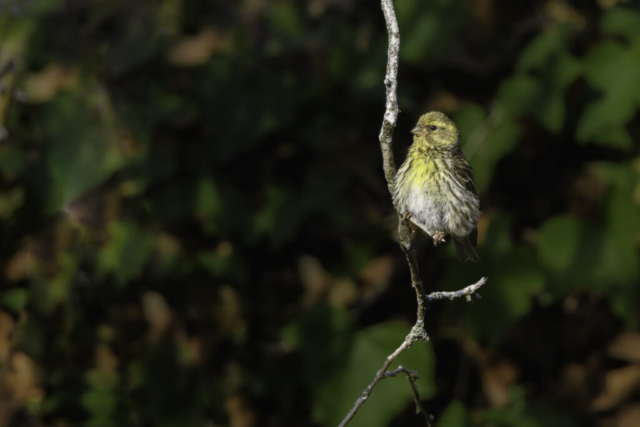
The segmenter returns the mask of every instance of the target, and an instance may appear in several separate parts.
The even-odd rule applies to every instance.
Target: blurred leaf
[[[597,142],[625,149],[631,148],[633,143],[628,133],[623,127],[636,109],[631,103],[633,99],[627,98],[621,99],[618,97],[606,97],[592,102],[586,108],[578,125],[576,134],[578,141],[585,142],[592,139]]]
[[[554,92],[557,90],[563,91],[582,71],[581,62],[575,58],[566,50],[564,37],[558,28],[554,27],[539,34],[525,49],[518,60],[517,69],[523,72],[532,71],[536,72],[537,76],[547,83]]]
[[[12,217],[12,216],[24,203],[24,189],[21,187],[16,187],[6,192],[0,192],[0,220],[6,220]]]
[[[595,45],[589,50],[585,58],[585,76],[588,82],[596,88],[605,91],[609,91],[615,88],[618,90],[623,87],[634,84],[634,82],[637,78],[629,67],[637,63],[637,60],[629,57],[627,49],[619,43],[614,41],[606,40]]]
[[[640,235],[640,206],[632,200],[635,189],[640,181],[640,173],[629,165],[618,165],[602,163],[596,165],[596,171],[609,183],[610,187],[606,208],[607,228],[602,248],[602,262],[594,272],[594,279],[600,283],[603,289],[609,291],[612,308],[626,323],[630,327],[635,328],[639,319],[636,302],[639,295],[637,281],[640,276],[640,262],[638,258],[638,246]]]
[[[26,353],[38,359],[43,356],[47,342],[47,337],[45,333],[44,326],[40,320],[33,316],[24,324],[19,326],[16,330],[16,338],[17,348],[19,348]]]
[[[101,390],[102,391],[92,390],[83,394],[82,399],[82,404],[94,419],[98,419],[101,421],[100,425],[115,425],[115,423],[105,423],[115,411],[118,404],[117,396],[113,391]]]
[[[560,95],[554,94],[548,96],[541,104],[539,109],[537,110],[536,115],[541,123],[550,131],[556,133],[561,130],[565,112],[565,106],[563,97]]]
[[[88,384],[92,389],[100,391],[106,391],[113,390],[117,388],[119,384],[119,377],[117,373],[113,372],[109,372],[96,369],[87,372],[85,378]]]
[[[550,406],[542,402],[535,402],[529,405],[526,399],[525,390],[519,386],[514,386],[511,391],[511,406],[504,408],[494,408],[486,410],[482,413],[482,425],[501,427],[571,427],[576,425],[572,418],[560,410]]]
[[[2,50],[0,50],[0,70],[5,70],[8,66],[22,60],[26,55],[26,46],[35,27],[34,22],[30,19],[22,19],[14,20],[10,19],[7,13],[0,9],[0,20],[2,27]],[[16,73],[6,73],[6,75],[2,75],[0,79],[0,86],[2,89],[0,92],[0,140],[7,138],[7,130],[4,128],[5,120],[12,97],[10,95],[13,90],[16,79]]]
[[[561,52],[563,53],[557,55],[554,62],[550,65],[550,74],[549,78],[553,88],[563,91],[578,77],[583,74],[584,70],[582,61],[577,59],[566,51]]]
[[[623,332],[616,337],[607,345],[607,353],[614,359],[622,360],[631,363],[640,363],[640,333],[636,332]]]
[[[211,234],[215,232],[219,229],[219,216],[222,210],[221,198],[213,180],[205,178],[201,180],[198,186],[195,203],[195,213],[203,223],[204,229],[207,234]]]
[[[508,113],[516,115],[530,114],[534,116],[550,131],[556,133],[561,130],[565,116],[564,93],[567,86],[581,74],[582,70],[581,63],[566,51],[564,33],[560,27],[553,27],[544,31],[533,40],[522,53],[517,64],[517,69],[522,72],[531,72],[532,74],[517,74],[501,86],[499,97]]]
[[[229,142],[201,146],[203,150],[213,150],[215,162],[221,164],[228,162],[258,145],[264,142],[264,137],[286,125],[292,123],[295,109],[293,96],[285,95],[303,90],[292,73],[265,69],[248,68],[240,62],[231,61],[224,57],[214,57],[202,67],[198,68],[189,92],[195,101],[199,101],[200,119],[207,124],[207,140],[224,141]],[[201,154],[201,161],[209,159]],[[218,108],[224,104],[226,108]]]
[[[519,133],[519,129],[517,125],[509,115],[504,114],[489,128],[488,133],[482,143],[475,158],[475,162],[472,163],[476,173],[476,188],[480,194],[489,185],[494,168],[501,158],[509,152],[516,144]]]
[[[445,52],[449,43],[458,30],[467,20],[466,14],[460,9],[460,5],[450,0],[440,0],[431,2],[410,2],[406,1],[398,2],[395,5],[399,26],[402,30],[403,44],[400,53],[400,59],[411,63],[426,61],[433,61]]]
[[[286,36],[293,36],[301,32],[302,28],[302,23],[300,22],[299,15],[296,10],[296,3],[284,0],[279,0],[270,5],[269,10],[269,14],[270,26],[277,32]]]
[[[296,234],[302,218],[302,214],[307,207],[297,199],[291,192],[284,188],[270,187],[267,191],[265,204],[259,213],[253,217],[255,234],[260,235],[268,235],[275,246],[278,246],[292,238]]]
[[[462,151],[467,152],[467,146],[472,143],[475,135],[485,123],[486,113],[482,107],[473,103],[464,103],[456,112],[453,118],[460,132],[461,138]],[[473,157],[469,154],[466,154],[471,158]],[[471,149],[475,152],[474,148]]]
[[[2,147],[0,150],[0,172],[11,178],[22,172],[27,162],[27,157],[25,153],[19,150],[8,147]]]
[[[24,84],[26,96],[30,102],[39,103],[47,102],[55,96],[57,92],[71,85],[77,77],[74,69],[67,68],[55,63],[47,65],[41,72],[31,74],[25,80]]]
[[[51,278],[44,278],[39,273],[29,292],[29,300],[44,314],[50,314],[60,305],[68,302],[71,290],[77,278],[79,265],[77,259],[73,254],[66,252],[57,253],[57,271],[55,276]]]
[[[488,252],[492,258],[493,257],[497,258],[510,252],[513,247],[513,243],[511,239],[511,232],[512,222],[510,218],[503,216],[491,216],[489,225],[483,242],[481,248],[483,253]]]
[[[604,380],[605,384],[603,389],[599,395],[592,401],[592,410],[599,411],[609,410],[618,405],[636,391],[640,385],[640,366],[636,365],[632,365],[608,371]]]
[[[355,337],[349,356],[342,366],[336,367],[330,378],[316,390],[313,417],[327,427],[339,424],[367,385],[371,382],[384,361],[403,341],[410,329],[408,325],[392,322],[373,326],[359,332]],[[366,403],[358,412],[358,416],[349,423],[355,426],[380,427],[385,426],[408,404],[412,401],[412,392],[407,380],[401,377],[390,378],[378,384]],[[428,398],[435,392],[433,376],[434,360],[430,348],[422,343],[417,343],[400,357],[390,368],[391,370],[400,365],[419,372],[420,378],[416,383],[422,400]]]
[[[624,128],[635,113],[639,105],[639,100],[636,94],[640,87],[640,76],[634,71],[640,67],[640,44],[635,45],[627,48],[614,41],[603,41],[591,48],[585,58],[585,76],[589,84],[603,92],[603,97],[588,105],[578,125],[577,136],[579,141],[584,142],[591,140],[604,144],[609,144],[623,148],[631,148],[632,142]]]
[[[156,26],[151,8],[144,3],[133,3],[131,7],[128,9],[129,13],[119,15],[117,37],[108,46],[108,58],[109,70],[113,76],[120,76],[149,60],[156,53],[159,43],[159,32]]]
[[[58,95],[46,108],[44,124],[51,145],[48,160],[52,178],[52,192],[50,209],[53,213],[65,204],[69,203],[87,191],[94,188],[124,163],[121,151],[117,144],[116,128],[114,127],[112,111],[106,94],[102,88],[94,86],[84,99],[65,94]]]
[[[484,422],[490,425],[516,427],[541,427],[531,420],[526,418],[524,414],[526,406],[524,391],[521,387],[515,385],[512,389],[511,405],[507,408],[501,409],[491,409],[487,410],[481,415]]]
[[[517,248],[494,258],[493,252],[480,252],[486,267],[481,270],[461,269],[452,264],[446,271],[444,289],[448,291],[458,290],[477,281],[480,276],[479,272],[489,277],[489,281],[480,292],[483,299],[472,304],[461,301],[452,304],[447,309],[455,313],[452,317],[461,321],[467,333],[477,339],[485,339],[495,344],[499,342],[515,321],[528,314],[532,307],[532,297],[543,290],[546,281],[544,274],[533,256],[527,251],[522,248]],[[482,318],[482,323],[476,320]]]
[[[602,172],[606,168],[610,178],[612,186],[607,209],[607,219],[611,236],[614,241],[618,251],[615,257],[618,263],[618,269],[625,279],[631,281],[637,280],[640,275],[638,263],[638,246],[640,235],[640,206],[633,199],[633,193],[640,182],[640,172],[629,165],[604,165],[600,168]]]
[[[583,223],[576,219],[571,217],[558,217],[552,219],[544,224],[541,228],[538,235],[538,249],[541,260],[543,264],[552,271],[557,273],[567,269],[573,260],[579,247],[581,235],[585,231],[586,227]]]
[[[536,106],[536,102],[542,91],[541,85],[536,78],[523,74],[517,74],[504,81],[499,90],[497,98],[499,101],[503,110],[508,114],[512,116],[521,116],[533,110]]]
[[[200,65],[206,62],[211,56],[215,52],[225,48],[228,44],[229,40],[228,36],[217,32],[212,28],[203,28],[197,35],[190,37],[186,37],[177,42],[171,49],[168,54],[168,60],[174,65],[182,67],[190,67]]]
[[[640,13],[629,8],[617,7],[612,9],[604,15],[600,21],[600,28],[607,33],[625,36],[631,41],[635,43],[640,42]]]
[[[554,284],[550,290],[558,295],[562,295],[573,290],[577,286],[593,283],[594,270],[599,264],[601,259],[603,238],[602,230],[588,224],[577,218],[569,216],[559,216],[549,220],[540,228],[537,238],[537,248],[542,266],[548,269],[554,279]]]
[[[108,225],[109,239],[107,244],[102,250],[100,257],[100,267],[103,274],[108,273],[112,273],[117,285],[121,287],[125,286],[128,281],[136,278],[139,274],[151,255],[153,247],[153,240],[140,229],[137,225],[130,223],[113,221]]]
[[[466,409],[462,403],[458,401],[454,401],[448,405],[444,412],[437,421],[436,427],[465,427],[468,425]]]
[[[316,304],[305,311],[304,315],[298,321],[287,326],[283,331],[283,338],[302,352],[306,360],[306,373],[309,381],[315,388],[326,382],[335,370],[340,368],[346,360],[351,345],[353,341],[353,320],[345,309],[321,304]]]
[[[237,283],[244,283],[248,278],[248,270],[244,261],[233,247],[231,243],[227,242],[222,242],[214,252],[202,252],[196,255],[195,259],[199,265],[203,267],[213,278],[220,279],[233,280]]]
[[[3,291],[0,295],[0,304],[10,310],[14,312],[20,312],[24,307],[28,299],[27,293],[26,289],[9,289],[11,290]]]
[[[520,55],[516,67],[520,71],[527,71],[543,67],[548,60],[563,49],[563,39],[557,27],[543,31],[533,39]]]

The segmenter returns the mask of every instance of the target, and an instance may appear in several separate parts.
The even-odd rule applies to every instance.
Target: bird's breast
[[[427,158],[413,159],[412,167],[407,170],[405,186],[408,190],[406,196],[406,205],[407,211],[411,213],[413,222],[429,231],[445,230],[444,207],[445,201],[441,192],[440,175],[443,166],[440,161]]]
[[[458,235],[467,235],[477,222],[479,204],[476,196],[467,190],[456,180],[453,170],[454,165],[449,164],[447,159],[433,158],[425,156],[413,158],[410,164],[404,169],[402,186],[404,193],[402,198],[405,210],[411,213],[412,221],[427,231],[442,231]]]

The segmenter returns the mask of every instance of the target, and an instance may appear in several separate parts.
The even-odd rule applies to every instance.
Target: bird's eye
[[[438,128],[437,126],[433,125],[431,127],[430,125],[430,130],[433,131],[437,130]]]

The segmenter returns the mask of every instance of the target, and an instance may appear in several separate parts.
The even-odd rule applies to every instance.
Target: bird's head
[[[437,111],[432,111],[421,116],[415,128],[411,131],[414,135],[414,143],[431,147],[446,149],[453,149],[459,146],[459,133],[454,123],[444,114]]]

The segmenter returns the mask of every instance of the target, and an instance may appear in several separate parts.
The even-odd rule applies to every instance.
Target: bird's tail
[[[457,257],[459,261],[465,261],[470,260],[479,264],[483,266],[483,264],[480,258],[467,237],[465,240],[461,241],[454,239],[453,238],[456,249]]]

